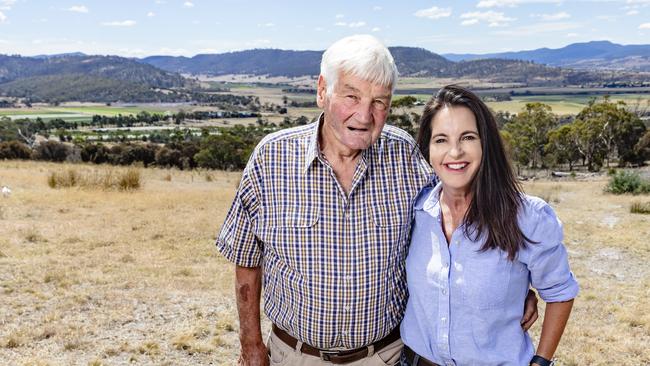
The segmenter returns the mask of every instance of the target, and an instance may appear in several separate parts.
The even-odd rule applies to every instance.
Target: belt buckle
[[[319,350],[320,356],[320,358],[324,361],[331,361],[331,357],[334,356],[339,356],[339,352],[337,351],[327,351]]]

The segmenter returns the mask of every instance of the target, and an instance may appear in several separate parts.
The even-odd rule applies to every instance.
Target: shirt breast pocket
[[[371,210],[372,210],[371,215],[374,224],[379,227],[395,227],[404,226],[410,218],[406,216],[410,213],[405,209],[396,204],[386,203],[373,203]]]
[[[463,278],[461,290],[462,289],[463,300],[465,305],[479,309],[489,309],[502,307],[506,303],[509,287],[512,263],[507,257],[507,253],[497,250],[489,250],[485,252],[476,251],[470,254],[462,267]]]

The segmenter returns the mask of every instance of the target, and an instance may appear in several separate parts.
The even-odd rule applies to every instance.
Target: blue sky
[[[650,44],[650,0],[484,0],[462,1],[398,1],[332,0],[319,2],[276,0],[158,0],[66,1],[0,0],[0,53],[30,55],[79,51],[91,54],[113,54],[131,57],[154,55],[179,55],[192,56],[199,53],[215,53],[254,48],[272,48],[310,50],[322,50],[334,41],[347,35],[363,33],[373,34],[389,46],[417,46],[439,53],[482,53],[529,49],[544,47],[558,48],[571,43],[595,40],[608,40],[623,44]]]

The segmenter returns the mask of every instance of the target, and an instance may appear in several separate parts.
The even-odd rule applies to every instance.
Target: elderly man
[[[408,134],[392,126],[385,126],[397,77],[396,67],[389,50],[371,36],[351,36],[336,42],[323,54],[317,92],[317,103],[323,111],[318,121],[309,125],[280,131],[267,136],[255,149],[245,169],[235,198],[217,240],[217,248],[229,260],[236,264],[236,294],[240,321],[241,365],[326,365],[333,364],[364,365],[392,365],[398,363],[402,346],[398,331],[407,300],[405,262],[409,238],[413,199],[424,185],[432,181],[433,173]],[[262,284],[264,288],[264,310],[273,324],[272,332],[265,347],[260,328],[260,300]]]

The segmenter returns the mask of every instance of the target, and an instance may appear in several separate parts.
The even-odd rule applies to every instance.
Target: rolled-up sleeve
[[[242,179],[231,207],[227,215],[216,240],[216,246],[220,253],[228,260],[240,266],[247,267],[256,267],[260,265],[262,254],[262,244],[255,235],[256,229],[256,224],[253,213],[255,212],[258,205],[258,199],[252,177],[252,170],[253,159],[251,159],[243,174]]]
[[[545,302],[559,302],[571,300],[576,297],[579,291],[579,286],[569,266],[567,250],[563,244],[563,231],[562,224],[551,207],[542,201],[533,202],[527,209],[523,219],[524,223],[522,228],[526,236],[534,242],[528,244],[522,252],[521,260],[526,264],[530,272],[532,286],[536,289]]]

